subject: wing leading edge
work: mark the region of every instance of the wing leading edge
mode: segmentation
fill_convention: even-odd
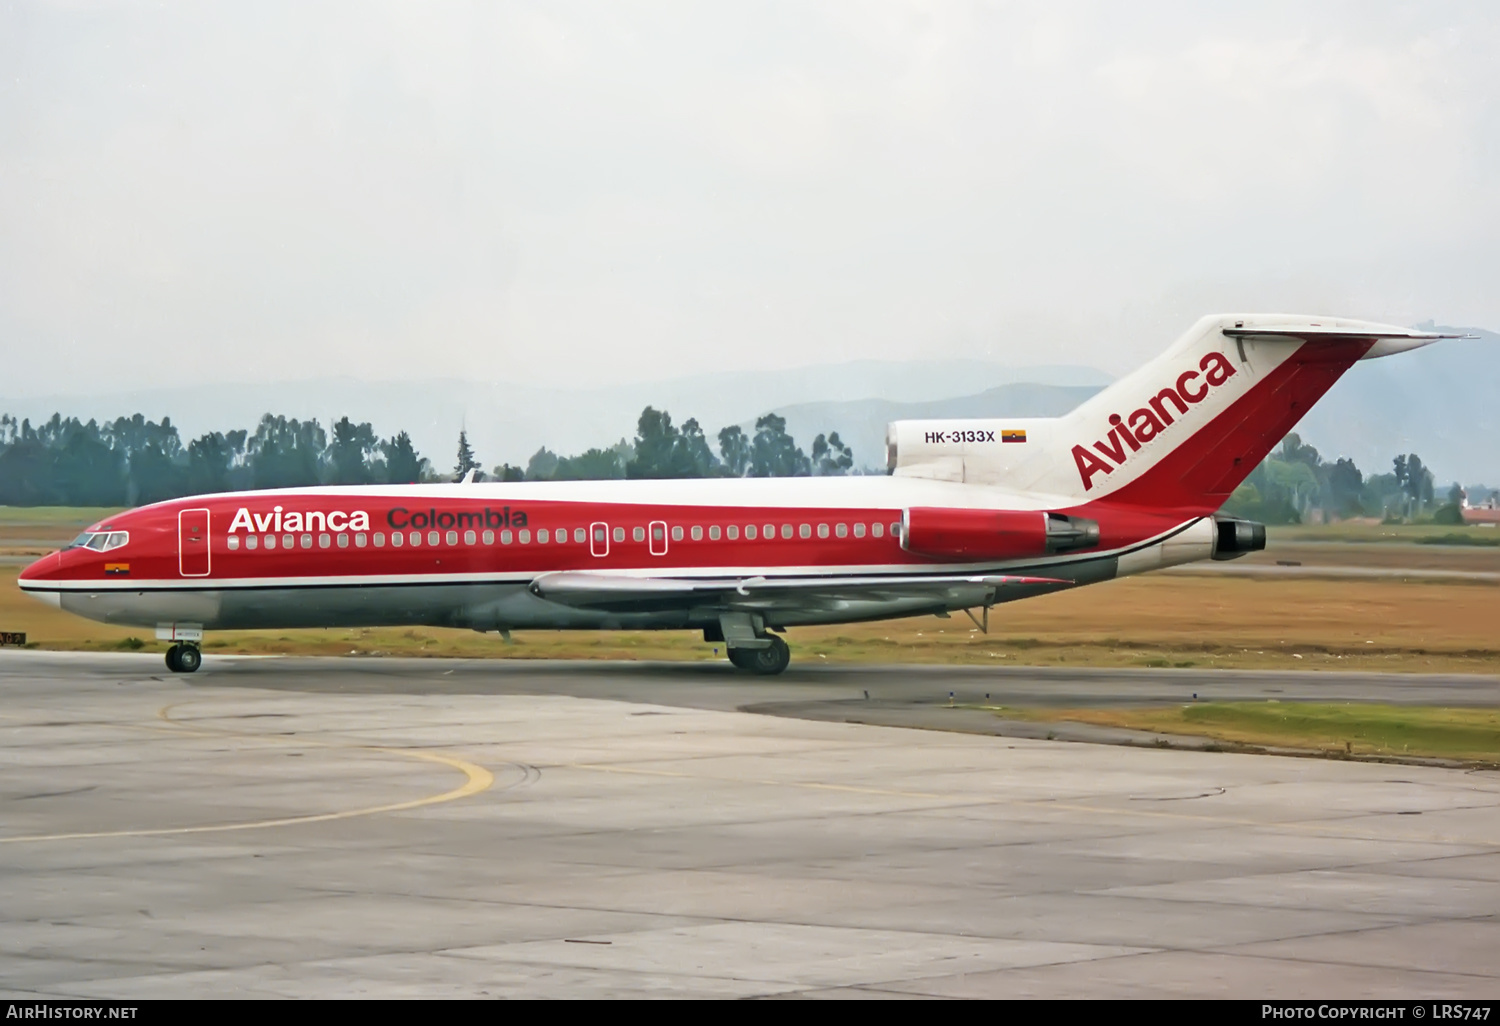
[[[737,610],[823,608],[844,603],[885,603],[928,599],[943,601],[962,596],[968,605],[991,605],[999,591],[1009,588],[1073,586],[1074,581],[1043,577],[992,575],[901,575],[799,578],[768,578],[764,577],[700,579],[601,574],[582,571],[564,571],[540,576],[529,586],[532,593],[543,599],[572,607],[621,612],[653,610],[719,608]]]

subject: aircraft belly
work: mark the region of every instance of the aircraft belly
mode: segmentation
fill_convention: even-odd
[[[78,591],[67,591],[60,594],[60,607],[65,611],[104,623],[132,626],[151,627],[159,623],[180,622],[211,623],[219,619],[220,612],[220,593],[215,591],[195,591],[171,592],[149,591],[136,592],[104,591],[93,593]]]
[[[644,613],[625,613],[575,609],[538,599],[521,584],[435,584],[423,585],[338,587],[306,587],[86,593],[65,591],[61,596],[62,610],[110,624],[148,627],[171,622],[192,622],[211,630],[285,629],[319,627],[440,626],[489,630],[520,628],[559,629],[679,628],[688,626],[688,611],[679,609]]]
[[[443,584],[412,585],[225,590],[219,623],[204,625],[224,629],[275,629],[322,626],[343,627],[420,626],[480,627],[493,629],[504,626],[472,617],[469,611],[497,607],[526,593],[522,584]]]
[[[903,591],[898,581],[878,589],[841,588],[835,578],[825,586],[802,592],[707,604],[702,596],[676,605],[657,598],[633,607],[605,609],[581,608],[551,601],[532,593],[524,583],[475,583],[139,591],[63,592],[59,598],[63,610],[106,623],[146,627],[173,622],[197,623],[210,630],[244,630],[325,627],[444,626],[485,631],[511,629],[688,629],[716,624],[720,613],[742,608],[763,613],[768,622],[780,626],[850,623],[1002,603],[1060,590],[1070,584],[1024,584],[999,590],[963,583],[932,590]],[[1048,568],[1049,573],[1080,585],[1115,578],[1118,560],[1108,557]]]

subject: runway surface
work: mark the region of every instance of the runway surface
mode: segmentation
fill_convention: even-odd
[[[1014,702],[1177,701],[1187,695],[1500,704],[1500,678],[1305,674],[889,668],[801,670],[767,683],[714,667],[447,661],[212,658],[194,677],[171,677],[153,657],[2,653],[0,669],[0,989],[11,997],[820,995],[981,996],[1493,997],[1500,979],[1500,773],[1122,747],[831,722],[865,715],[940,726],[948,694]]]

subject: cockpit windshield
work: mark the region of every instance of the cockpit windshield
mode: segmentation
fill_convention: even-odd
[[[105,552],[120,548],[127,544],[129,539],[128,532],[120,531],[91,531],[82,533],[66,546],[65,549],[85,548],[101,552]]]

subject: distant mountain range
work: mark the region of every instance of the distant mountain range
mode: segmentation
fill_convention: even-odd
[[[1469,332],[1480,338],[1444,341],[1409,354],[1358,363],[1306,417],[1298,431],[1326,457],[1350,456],[1365,473],[1391,471],[1391,460],[1397,453],[1416,452],[1441,483],[1500,484],[1500,333],[1482,329],[1435,326],[1430,323],[1416,326],[1429,330]]]
[[[1327,459],[1348,456],[1367,474],[1389,472],[1395,454],[1417,452],[1443,485],[1459,480],[1464,484],[1500,484],[1500,334],[1482,329],[1425,326],[1425,330],[1464,331],[1480,338],[1445,341],[1416,352],[1357,364],[1308,415],[1296,430]],[[858,466],[883,466],[885,424],[899,419],[1060,416],[1100,390],[1098,385],[1049,386],[1011,384],[958,398],[924,402],[855,401],[790,404],[774,411],[788,419],[788,431],[801,441],[834,429],[853,448]]]
[[[463,425],[484,465],[525,462],[541,445],[566,456],[633,436],[637,417],[646,404],[669,411],[677,424],[695,416],[710,436],[727,423],[749,425],[767,410],[779,413],[804,449],[817,433],[836,430],[853,449],[857,466],[883,469],[885,424],[890,420],[947,417],[1058,416],[1110,383],[1110,376],[1093,368],[1052,365],[1013,367],[976,360],[862,361],[785,370],[729,369],[687,377],[589,390],[544,389],[521,385],[450,380],[373,383],[339,379],[273,384],[215,384],[193,389],[157,389],[88,396],[69,395],[0,399],[0,410],[41,420],[55,412],[102,419],[139,412],[155,420],[167,414],[185,435],[253,425],[267,411],[330,423],[343,414],[371,423],[382,436],[406,429],[422,453],[441,469],[453,464],[458,432]],[[1315,409],[1297,430],[1326,457],[1351,456],[1366,473],[1385,472],[1396,453],[1417,452],[1441,482],[1500,484],[1500,334],[1484,330],[1467,329],[1481,338],[1440,343],[1412,354],[1358,364]]]

